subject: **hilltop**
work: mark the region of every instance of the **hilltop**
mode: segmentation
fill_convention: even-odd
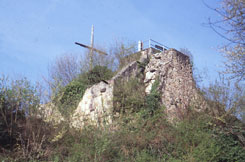
[[[1,131],[1,141],[5,143],[1,148],[1,159],[27,161],[35,160],[48,161],[244,161],[245,153],[244,147],[245,139],[244,125],[233,115],[225,110],[225,106],[216,101],[207,99],[203,93],[196,85],[193,75],[191,60],[188,56],[174,49],[161,50],[149,48],[121,58],[119,69],[115,73],[106,67],[98,66],[72,81],[60,90],[50,103],[39,105],[38,98],[26,97],[35,94],[31,87],[25,88],[26,84],[17,84],[25,87],[20,93],[24,102],[28,98],[30,102],[25,102],[29,112],[25,112],[21,109],[9,111],[14,101],[8,100],[16,89],[11,86],[12,90],[1,92],[1,108],[8,113],[1,113],[3,121],[0,128],[7,131]]]

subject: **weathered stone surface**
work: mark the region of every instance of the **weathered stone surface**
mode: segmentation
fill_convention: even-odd
[[[207,108],[207,105],[203,98],[199,94],[192,76],[192,67],[190,63],[189,57],[181,53],[174,49],[171,49],[164,52],[154,54],[151,58],[149,63],[145,69],[145,78],[144,82],[146,86],[145,93],[149,94],[152,86],[156,79],[160,80],[159,90],[161,94],[161,100],[162,104],[166,107],[166,112],[169,119],[179,119],[185,115],[190,107],[193,107],[199,110],[202,108],[203,110]],[[152,69],[156,69],[153,74]]]
[[[123,68],[110,80],[106,81],[102,81],[98,84],[94,85],[86,90],[82,99],[74,113],[72,117],[72,119],[71,126],[77,128],[82,128],[85,123],[86,125],[86,122],[93,123],[96,125],[99,125],[108,124],[112,122],[112,118],[113,98],[113,89],[117,82],[123,80],[127,81],[130,77],[135,77],[137,76],[137,72],[139,69],[138,63],[135,60],[128,65]],[[140,62],[144,62],[147,57],[147,53],[143,52],[140,58]]]
[[[101,93],[106,92],[106,88],[102,88],[100,91]]]
[[[198,111],[205,110],[207,106],[206,103],[196,88],[192,75],[192,68],[190,62],[189,57],[173,49],[167,50],[157,53],[152,49],[148,49],[142,52],[140,59],[132,62],[126,66],[116,75],[110,81],[103,81],[87,89],[73,116],[71,125],[76,128],[80,128],[87,122],[93,123],[99,125],[112,122],[113,104],[113,87],[118,86],[117,82],[122,80],[127,81],[132,77],[136,77],[142,80],[142,77],[139,77],[139,72],[144,72],[143,81],[145,85],[145,93],[149,95],[153,84],[158,78],[160,82],[159,89],[161,96],[161,102],[166,108],[166,114],[170,120],[179,119],[188,113],[188,108],[193,107]],[[198,104],[197,101],[201,101]]]
[[[72,123],[71,123],[73,127],[80,128],[87,122],[93,122],[97,125],[103,124],[104,122],[109,123],[111,123],[111,115],[109,114],[113,104],[112,102],[113,96],[113,84],[107,84],[103,82],[101,82],[95,85],[94,85],[85,91],[85,93],[75,112],[72,117]]]

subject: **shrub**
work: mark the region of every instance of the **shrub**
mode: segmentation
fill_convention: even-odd
[[[11,81],[4,77],[3,77],[1,78],[0,79],[0,142],[4,145],[1,145],[5,148],[13,148],[14,144],[16,144],[18,136],[19,131],[18,124],[24,122],[26,117],[34,114],[38,107],[40,102],[40,99],[35,88],[30,85],[30,84],[25,78],[20,80]]]
[[[155,79],[157,80],[153,83],[152,88],[149,95],[146,96],[145,100],[146,104],[145,105],[145,109],[144,109],[146,114],[144,115],[153,115],[155,111],[161,107],[160,102],[160,94],[158,89],[159,87],[159,83],[160,83],[159,79]]]
[[[51,135],[52,130],[49,124],[43,122],[41,119],[37,118],[37,114],[41,96],[36,86],[31,86],[30,82],[25,79],[15,80],[11,81],[4,77],[0,78],[0,144],[1,142],[0,150],[0,154],[3,153],[7,154],[8,160],[14,161],[18,159],[24,161],[35,159],[42,159],[47,157],[50,152],[48,148],[49,142],[49,138]]]
[[[87,125],[81,132],[70,129],[56,144],[54,147],[57,148],[57,153],[55,158],[61,161],[243,161],[245,151],[240,144],[237,138],[234,137],[217,128],[214,124],[215,121],[209,116],[205,114],[196,113],[192,113],[190,117],[175,125],[172,124],[167,121],[164,115],[164,109],[160,108],[161,109],[156,109],[154,113],[146,118],[142,118],[141,114],[144,109],[131,113],[125,113],[122,118],[118,119],[117,131],[111,131],[110,126],[101,128],[97,128],[92,126]],[[125,122],[126,119],[131,122]]]
[[[93,85],[100,82],[100,81],[104,80],[108,80],[112,78],[113,74],[113,72],[111,70],[104,66],[97,66],[99,65],[95,66],[92,70],[85,74],[85,78],[86,78],[88,82],[87,84],[89,85]]]
[[[62,116],[67,117],[69,117],[73,112],[76,108],[83,95],[88,87],[86,84],[78,80],[73,80],[73,81],[68,84],[68,85],[61,89],[58,95],[54,100],[55,104],[62,115]]]
[[[145,103],[144,99],[145,99],[144,87],[140,81],[136,79],[130,79],[127,81],[121,80],[116,82],[113,91],[113,101],[114,105],[113,106],[114,112],[119,112],[123,114],[128,113],[138,112],[141,108],[143,108]]]
[[[58,94],[54,99],[55,104],[58,108],[58,109],[64,117],[68,118],[73,112],[76,109],[79,102],[82,98],[87,88],[103,80],[107,80],[111,78],[113,76],[113,72],[106,67],[102,66],[95,66],[92,70],[86,73],[82,74],[77,78],[72,81],[67,85],[60,90]]]

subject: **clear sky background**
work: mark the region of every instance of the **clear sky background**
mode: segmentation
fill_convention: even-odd
[[[194,63],[200,71],[205,71],[208,75],[205,79],[206,83],[214,80],[221,69],[223,58],[216,48],[225,42],[209,28],[202,24],[207,23],[209,17],[215,19],[219,18],[216,13],[205,6],[202,0],[101,0],[0,0],[0,74],[5,74],[11,77],[24,76],[33,81],[38,81],[42,79],[42,76],[47,76],[47,66],[57,57],[66,53],[72,53],[80,56],[84,50],[73,43],[76,41],[87,44],[90,44],[90,35],[91,25],[94,24],[95,30],[95,44],[107,47],[115,40],[120,39],[131,41],[146,40],[151,38],[165,45],[176,49],[183,48],[187,48],[192,52],[194,59]],[[219,4],[219,0],[203,0],[212,7],[217,7]]]

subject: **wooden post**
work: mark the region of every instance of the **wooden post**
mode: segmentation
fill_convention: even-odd
[[[92,24],[91,35],[91,46],[86,45],[81,43],[75,42],[75,44],[80,46],[84,48],[86,48],[90,50],[89,53],[89,70],[92,70],[93,68],[93,56],[94,52],[95,52],[99,53],[97,54],[108,55],[107,53],[102,51],[95,48],[94,47],[94,27]]]
[[[90,56],[90,70],[94,69],[93,68],[93,58],[94,44],[94,27],[92,24],[91,35],[91,43]]]

